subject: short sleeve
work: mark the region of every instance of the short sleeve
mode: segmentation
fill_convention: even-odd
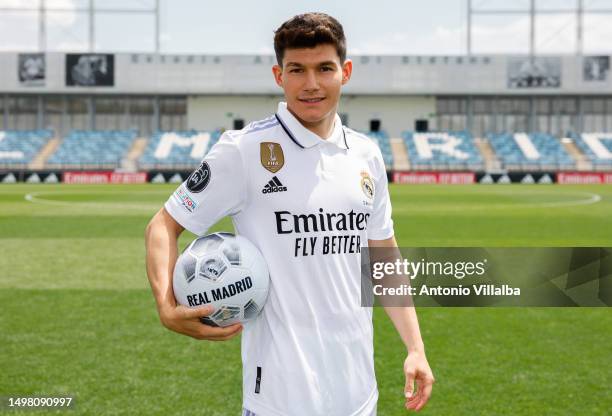
[[[393,221],[391,216],[392,210],[388,187],[388,181],[385,167],[382,155],[377,146],[376,155],[373,165],[374,185],[374,192],[373,211],[368,226],[368,239],[373,240],[382,240],[390,238],[394,235]]]
[[[225,133],[211,149],[199,166],[175,191],[163,206],[173,218],[186,229],[197,235],[203,235],[213,225],[222,218],[228,215],[232,216],[239,213],[245,205],[247,196],[246,189],[246,173],[240,150],[234,138]]]

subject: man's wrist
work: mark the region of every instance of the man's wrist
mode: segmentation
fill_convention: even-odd
[[[165,317],[172,313],[175,308],[176,310],[176,303],[173,304],[167,301],[162,301],[158,303],[158,308],[157,306],[159,316],[163,319]]]
[[[425,351],[425,347],[423,343],[421,341],[420,343],[416,343],[412,344],[409,346],[407,346],[407,352],[410,354],[423,354],[424,356]]]

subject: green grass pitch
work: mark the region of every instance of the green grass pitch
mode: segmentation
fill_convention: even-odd
[[[0,396],[76,395],[75,414],[239,415],[241,407],[241,369],[238,339],[224,343],[202,342],[172,333],[160,325],[145,274],[143,232],[146,223],[175,187],[168,185],[71,186],[66,185],[0,185]],[[612,310],[603,308],[421,308],[419,316],[429,360],[438,379],[430,402],[423,415],[605,415],[612,409]],[[396,234],[401,246],[612,246],[612,186],[477,185],[473,186],[391,186]],[[408,414],[403,408],[403,347],[383,310],[375,310],[375,359],[380,392],[379,416]],[[226,219],[214,228],[231,230],[231,223]],[[194,236],[182,235],[181,248]]]

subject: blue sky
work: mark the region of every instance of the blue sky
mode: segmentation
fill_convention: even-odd
[[[324,11],[336,17],[344,26],[348,41],[349,53],[388,54],[461,54],[466,52],[467,0],[355,0],[349,1],[295,0],[289,1],[267,0],[161,0],[161,51],[167,53],[199,53],[222,54],[245,53],[272,53],[272,31],[290,16],[308,11]],[[101,13],[96,16],[96,51],[152,51],[154,47],[153,34],[154,20],[151,14],[112,15]],[[478,53],[527,53],[529,17],[518,15],[495,17],[479,15],[473,19],[473,52]],[[49,12],[47,22],[47,50],[86,50],[88,46],[88,22],[86,14],[73,11],[88,4],[88,0],[46,0],[49,8],[67,8],[68,12]],[[540,15],[536,27],[536,50],[540,53],[573,53],[575,49],[575,16],[571,13]],[[37,50],[38,22],[36,12],[1,12],[0,17],[0,50]],[[585,53],[611,52],[612,15],[587,15],[585,19]],[[473,0],[473,5],[480,10],[499,8],[527,9],[530,0]],[[154,0],[96,0],[96,7],[145,9],[154,5]],[[537,0],[537,7],[543,9],[575,7],[576,0]],[[38,0],[0,0],[0,7],[38,7]],[[586,8],[612,8],[612,0],[584,0]]]

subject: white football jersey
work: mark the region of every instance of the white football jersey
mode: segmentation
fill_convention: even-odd
[[[185,228],[198,235],[203,235],[209,227],[226,215],[231,215],[237,233],[249,239],[261,250],[269,267],[271,283],[267,302],[260,316],[245,325],[242,337],[243,383],[243,406],[259,416],[277,415],[330,416],[369,415],[375,413],[378,394],[374,370],[372,309],[361,306],[360,251],[371,240],[381,240],[394,236],[385,166],[379,149],[368,137],[342,126],[337,114],[332,135],[326,141],[308,130],[288,111],[285,103],[280,103],[275,116],[250,124],[240,131],[227,131],[207,154],[199,168],[178,188],[165,204],[167,211]]]

